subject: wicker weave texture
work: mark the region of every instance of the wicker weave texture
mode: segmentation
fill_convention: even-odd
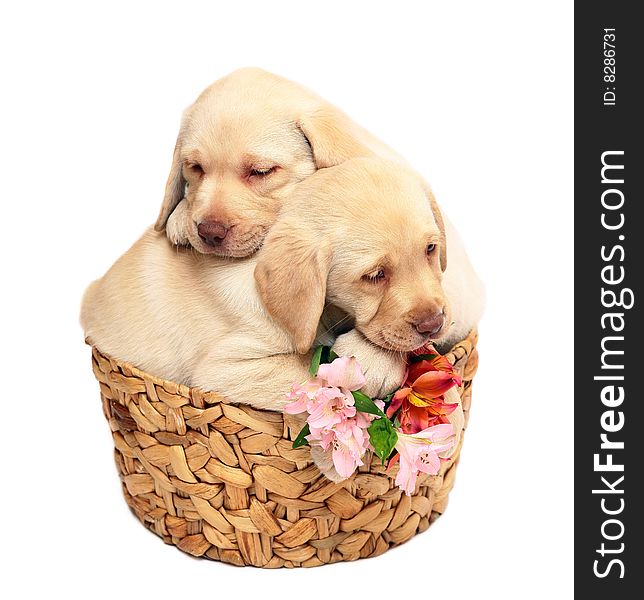
[[[308,447],[293,449],[291,440],[299,433],[291,416],[276,412],[256,410],[242,404],[227,403],[221,396],[165,381],[106,356],[93,347],[93,370],[100,384],[103,409],[113,434],[116,461],[126,500],[138,519],[166,542],[192,555],[236,564],[270,568],[303,566],[308,567],[378,555],[423,531],[445,510],[458,462],[460,447],[436,476],[420,475],[415,492],[410,498],[394,485],[397,465],[387,472],[377,459],[365,462],[351,478],[337,485],[323,477],[312,462]],[[471,383],[477,367],[476,336],[476,331],[446,354],[464,380],[460,392],[467,426],[471,397]]]

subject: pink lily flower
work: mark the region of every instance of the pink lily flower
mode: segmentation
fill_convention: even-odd
[[[286,395],[286,399],[292,401],[282,409],[289,414],[299,414],[307,411],[314,401],[317,394],[322,386],[323,382],[316,378],[301,384],[293,384],[291,391]]]
[[[312,413],[320,402],[325,403],[331,402],[335,408],[334,412],[348,406],[352,406],[354,402],[350,392],[360,389],[366,381],[359,364],[355,357],[341,357],[328,364],[321,364],[318,369],[318,374],[315,378],[302,384],[294,384],[286,399],[291,401],[284,407],[284,411],[291,414],[298,414],[304,412]],[[329,407],[327,417],[331,418]],[[342,403],[342,398],[346,399]],[[319,427],[324,427],[323,423]],[[354,416],[349,414],[345,416]]]
[[[361,459],[369,445],[369,438],[365,430],[360,427],[353,420],[348,420],[336,425],[334,430],[335,434],[335,438],[332,443],[332,457],[335,468],[339,475],[343,478],[347,478],[351,476],[357,467],[364,464]]]
[[[319,366],[316,378],[300,385],[294,385],[286,399],[291,401],[285,406],[284,411],[293,414],[308,413],[307,420],[310,432],[305,438],[313,445],[318,445],[325,451],[330,450],[335,469],[343,479],[350,477],[358,466],[364,465],[362,458],[371,445],[367,430],[376,415],[358,412],[351,392],[362,388],[366,382],[358,361],[353,357],[341,357],[328,364],[323,364]],[[376,405],[384,411],[384,401],[376,400]]]
[[[307,420],[312,431],[318,429],[328,428],[340,423],[356,415],[355,402],[354,398],[348,390],[342,390],[335,387],[323,387],[318,390],[312,406],[306,406],[310,414]]]
[[[347,420],[333,427],[319,430],[306,437],[310,442],[319,444],[325,452],[331,449],[333,462],[337,472],[343,478],[349,478],[354,471],[356,467],[363,464],[361,459],[369,444],[369,440],[363,429],[356,425],[355,420]]]
[[[418,474],[421,472],[433,475],[437,474],[440,468],[441,460],[438,455],[454,447],[455,441],[454,429],[451,424],[442,424],[433,426],[411,435],[398,431],[398,440],[395,447],[399,454],[399,470],[395,483],[408,495],[412,494],[416,485]]]

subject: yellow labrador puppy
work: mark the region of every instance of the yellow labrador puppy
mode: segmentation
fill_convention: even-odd
[[[323,330],[318,326],[325,304],[331,301],[350,316],[356,329],[341,338],[343,354],[355,354],[366,369],[368,394],[381,397],[399,385],[404,369],[404,354],[444,335],[452,315],[441,282],[446,262],[445,234],[439,209],[420,178],[402,165],[374,158],[359,158],[315,173],[296,187],[258,254],[234,261],[173,247],[162,234],[149,230],[104,276],[89,287],[82,304],[81,323],[90,342],[101,350],[161,377],[220,393],[230,399],[269,409],[280,409],[292,383],[306,380],[310,348]],[[358,346],[363,338],[379,351],[376,359],[359,355],[350,345],[355,340]]]
[[[396,154],[352,121],[341,111],[302,86],[257,68],[246,68],[234,72],[208,87],[184,113],[175,149],[162,207],[155,228],[158,232],[166,228],[168,237],[177,245],[191,245],[201,253],[233,257],[247,257],[258,249],[284,201],[295,185],[319,169],[339,164],[348,158],[376,154],[394,159]]]
[[[404,159],[346,116],[343,112],[302,86],[260,69],[248,68],[236,71],[208,87],[184,114],[174,153],[162,207],[154,229],[165,232],[174,245],[192,245],[200,253],[231,257],[245,257],[255,252],[261,245],[285,200],[298,183],[319,169],[337,165],[350,158],[375,155],[403,163]],[[459,236],[449,221],[445,219],[446,236],[449,242],[450,262],[444,277],[444,285],[452,307],[452,319],[441,344],[445,347],[463,338],[478,322],[484,305],[483,286],[474,271]],[[330,305],[324,315],[328,327],[347,317]]]

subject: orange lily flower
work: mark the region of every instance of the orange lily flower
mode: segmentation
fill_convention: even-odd
[[[405,385],[395,393],[387,410],[387,415],[390,419],[400,410],[398,416],[403,432],[412,434],[434,425],[449,423],[448,417],[459,405],[445,402],[444,394],[453,387],[462,384],[462,380],[445,357],[437,354],[430,360],[423,359],[410,364],[406,378]]]

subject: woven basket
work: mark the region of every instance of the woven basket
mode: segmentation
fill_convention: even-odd
[[[394,485],[397,465],[387,472],[378,459],[366,461],[351,478],[337,485],[324,477],[312,463],[308,447],[293,449],[291,440],[299,433],[291,416],[276,412],[258,410],[224,400],[221,396],[156,378],[129,365],[112,359],[93,348],[93,370],[100,384],[103,409],[113,434],[116,461],[126,501],[140,521],[165,541],[192,555],[236,564],[270,568],[312,566],[378,555],[423,531],[444,511],[453,482],[461,446],[436,476],[420,475],[415,492],[410,498]],[[476,331],[446,354],[464,380],[460,392],[467,425],[471,396],[471,382],[477,368]]]

